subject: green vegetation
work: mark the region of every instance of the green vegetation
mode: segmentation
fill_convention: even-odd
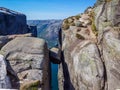
[[[107,27],[108,26],[113,26],[111,22],[109,21],[104,22],[102,24],[103,28]]]
[[[73,17],[70,17],[64,20],[62,28],[65,30],[69,29],[70,26],[75,26],[74,20]]]
[[[75,15],[77,16],[72,16],[64,20],[62,28],[65,30],[69,29],[70,26],[75,26],[80,27],[81,25],[81,23],[79,22],[75,24],[74,21],[74,20],[78,19],[77,20],[82,16],[78,15]]]
[[[64,22],[66,25],[68,23],[68,19],[65,19]]]
[[[69,26],[75,26],[75,23],[73,22],[69,24],[71,25]]]
[[[115,31],[116,31],[120,32],[120,27],[113,27]]]
[[[98,34],[98,30],[96,29],[95,22],[95,15],[94,11],[91,11],[89,14],[91,22],[92,22],[91,28],[93,32],[97,37]]]
[[[104,0],[107,2],[113,1],[111,0]]]
[[[74,21],[73,17],[69,18],[68,19],[68,23],[70,23],[74,22]]]
[[[81,35],[77,33],[76,36],[79,40],[80,39],[85,40],[85,38]]]
[[[76,15],[75,17],[77,20],[82,17],[80,15]]]
[[[26,83],[20,87],[20,90],[38,90],[38,86],[40,85],[40,81],[38,80],[34,81],[31,82],[27,83]]]
[[[92,22],[92,26],[91,27],[93,32],[97,37],[98,35],[98,31],[97,30],[94,22]]]
[[[69,24],[65,24],[61,27],[65,30],[69,29]]]

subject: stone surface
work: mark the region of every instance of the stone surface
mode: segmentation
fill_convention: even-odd
[[[5,57],[7,62],[7,69],[9,73],[12,84],[12,88],[18,89],[19,88],[26,87],[28,88],[31,87],[31,83],[33,86],[34,89],[34,83],[33,85],[32,82],[33,82],[37,80],[40,83],[38,84],[37,84],[36,88],[44,90],[49,90],[50,88],[50,65],[49,56],[49,52],[47,48],[47,46],[44,40],[42,39],[35,38],[31,37],[17,37],[5,45],[1,50],[1,51]],[[27,82],[31,82],[29,87],[28,86],[29,83]]]
[[[6,66],[7,68],[6,62],[3,55],[0,54],[0,90],[2,88],[6,89],[10,89],[11,87],[11,83],[9,77],[7,75],[7,71]]]
[[[120,47],[120,41],[119,36],[120,38],[120,32],[116,31],[112,28],[105,28],[107,31],[104,33],[103,38],[102,47],[103,45],[102,51],[103,49],[103,57],[105,62],[105,66],[107,75],[107,86],[108,90],[113,90],[120,89],[120,50],[119,45]]]
[[[71,50],[71,48],[67,48],[67,50],[65,47],[64,54],[64,59],[65,61],[63,62],[64,68],[63,68],[63,72],[67,74],[68,75],[64,76],[65,80],[67,84],[68,85],[64,88],[69,88],[69,90],[75,90],[73,89],[78,90],[102,90],[104,87],[104,70],[103,63],[100,57],[100,55],[98,49],[96,45],[89,42],[89,41],[85,41],[80,43],[75,47],[74,46]],[[65,68],[68,68],[68,70],[66,69]]]
[[[102,38],[103,33],[104,31],[103,32],[104,28],[106,28],[108,26],[120,26],[120,16],[119,18],[120,14],[120,11],[119,13],[120,9],[120,0],[108,0],[111,2],[103,2],[99,5],[98,5],[94,8],[94,12],[96,16],[95,17],[95,24],[98,31],[99,32],[98,37],[98,39],[99,43]],[[97,0],[99,1],[101,0]]]
[[[59,85],[59,90],[64,90],[64,75],[62,66],[62,62],[60,65],[59,63],[58,74],[58,85],[59,83],[58,87]]]
[[[91,44],[88,43],[90,42],[84,42],[81,44],[86,46],[83,46],[83,48],[79,45],[78,44],[79,48],[75,48],[73,52],[71,52],[71,57],[74,59],[72,59],[73,64],[71,68],[74,67],[73,69],[75,77],[74,75],[73,78],[72,80],[72,77],[71,78],[72,81],[73,79],[73,83],[74,81],[74,86],[77,90],[81,89],[80,90],[84,89],[82,90],[102,90],[104,86],[104,70],[103,63],[100,57],[97,46],[94,44],[89,43]]]
[[[10,41],[16,38],[17,37],[31,37],[33,35],[30,33],[26,33],[28,34],[17,34],[4,36],[0,36],[0,49],[6,44]]]
[[[11,35],[7,35],[8,39],[11,40],[15,39],[17,37],[32,37],[32,33],[29,33],[25,34],[17,34]]]

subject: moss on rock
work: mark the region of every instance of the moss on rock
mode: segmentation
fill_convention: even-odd
[[[38,90],[38,86],[40,85],[40,81],[38,80],[34,81],[31,81],[27,83],[24,83],[22,86],[21,84],[20,90]]]
[[[80,15],[76,15],[75,17],[77,20],[82,17]]]
[[[97,37],[98,34],[98,30],[96,29],[95,22],[95,15],[94,11],[91,11],[89,14],[91,22],[92,22],[91,27],[91,28],[93,32]]]
[[[69,24],[71,25],[69,26],[75,26],[75,23],[73,22]]]
[[[65,30],[69,29],[69,24],[63,24],[62,28]]]
[[[111,0],[104,0],[107,2],[113,1]]]
[[[65,19],[64,22],[66,24],[68,24],[68,19]]]
[[[85,39],[82,35],[77,33],[76,36],[79,40],[80,39],[85,40]]]

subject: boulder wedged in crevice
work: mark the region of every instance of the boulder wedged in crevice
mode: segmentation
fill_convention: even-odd
[[[60,51],[61,53],[60,49],[56,48],[51,48],[49,51],[49,53],[50,61],[55,64],[60,64],[61,63],[60,56]]]

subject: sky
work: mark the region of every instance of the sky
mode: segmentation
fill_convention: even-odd
[[[0,0],[0,7],[5,7],[10,9],[13,10],[20,12],[26,15],[28,20],[35,20],[40,19],[38,20],[54,19],[62,19],[67,18],[67,17],[76,15],[80,13],[84,12],[85,9],[89,6],[93,6],[96,1],[97,0]]]

